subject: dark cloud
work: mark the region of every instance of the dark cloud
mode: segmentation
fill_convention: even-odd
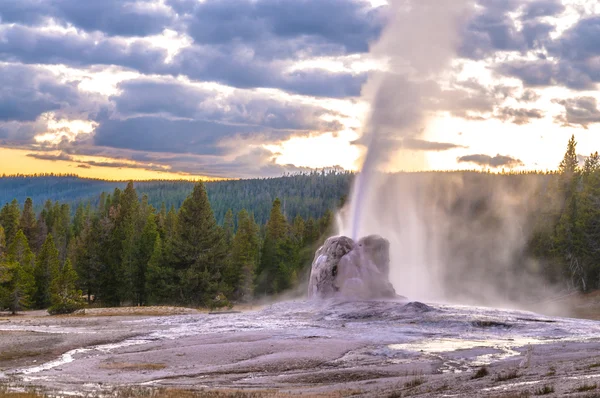
[[[115,114],[105,113],[96,120],[101,124],[95,129],[94,144],[109,147],[160,152],[207,154],[222,154],[224,150],[220,142],[237,137],[260,137],[263,142],[280,141],[296,134],[306,134],[310,132],[336,132],[344,127],[337,121],[326,121],[321,118],[325,115],[336,115],[320,107],[269,97],[250,91],[236,90],[228,94],[223,94],[216,91],[171,80],[141,78],[124,82],[119,85],[120,94],[110,98],[114,105]]]
[[[217,48],[194,46],[183,49],[170,63],[166,62],[168,54],[165,49],[153,47],[147,41],[137,40],[128,43],[124,39],[90,35],[84,36],[69,32],[44,31],[16,25],[0,30],[0,60],[38,64],[64,64],[74,67],[89,67],[95,65],[116,65],[134,69],[142,73],[177,76],[184,75],[194,80],[216,82],[240,88],[274,88],[305,95],[340,98],[358,96],[362,85],[366,79],[366,74],[358,74],[343,72],[331,72],[324,69],[300,70],[289,72],[290,63],[285,60],[275,62],[255,56],[253,49],[233,45]]]
[[[519,102],[536,102],[541,97],[536,91],[529,89],[523,91],[523,93],[519,99],[518,98]]]
[[[167,50],[152,47],[146,41],[134,40],[131,44],[120,38],[107,38],[103,36],[91,34],[85,36],[72,32],[44,31],[21,26],[5,26],[0,32],[0,59],[13,62],[22,62],[32,64],[64,64],[75,67],[85,67],[95,65],[118,65],[134,69],[144,73],[169,73],[168,66],[165,62],[168,55]]]
[[[91,166],[87,164],[78,164],[77,167],[80,168],[89,169],[93,166]]]
[[[508,156],[497,155],[493,157],[488,155],[480,154],[474,154],[461,157],[456,160],[460,163],[471,163],[476,164],[483,167],[493,167],[491,168],[508,167],[510,168],[524,165],[522,161]]]
[[[515,108],[509,107],[502,107],[497,110],[495,117],[503,121],[510,121],[515,124],[522,125],[530,123],[532,119],[539,119],[543,118],[545,114],[542,110],[538,109]]]
[[[539,0],[535,1],[532,1],[526,4],[523,13],[523,19],[528,20],[540,17],[555,16],[560,14],[565,11],[565,7],[560,0]]]
[[[25,156],[43,160],[58,161],[70,161],[74,159],[69,155],[63,152],[62,152],[58,154],[53,154],[41,152],[37,152],[33,153],[30,153]]]
[[[63,25],[70,25],[89,32],[94,31],[100,31],[109,35],[134,36],[145,36],[159,33],[174,24],[174,16],[172,11],[165,7],[157,7],[155,0],[66,0],[50,1],[28,0],[3,0],[1,17],[3,22],[16,23],[28,25],[43,25],[50,18]]]
[[[550,41],[550,33],[556,30],[554,26],[534,19],[533,15],[540,14],[550,15],[551,11],[558,12],[558,10],[549,5],[550,1],[542,1],[529,4],[522,21],[522,26],[520,30],[515,20],[510,14],[517,11],[522,2],[513,0],[478,0],[479,10],[467,25],[463,33],[462,43],[459,49],[459,54],[464,57],[474,59],[482,59],[492,55],[498,51],[515,51],[523,53],[533,49],[542,48]]]
[[[309,52],[314,55],[351,53],[368,52],[369,43],[379,36],[383,23],[382,8],[374,10],[366,0],[299,0],[291,1],[269,0],[222,0],[218,1],[190,2],[169,1],[181,14],[188,27],[188,32],[198,44],[227,45],[243,43],[253,48],[261,58],[272,59],[291,56],[300,52]]]
[[[357,74],[345,72],[331,72],[324,69],[300,70],[290,72],[286,70],[291,64],[262,59],[254,55],[253,50],[233,45],[220,49],[209,49],[198,47],[193,47],[182,50],[173,60],[173,68],[178,72],[186,75],[195,80],[212,81],[239,88],[253,88],[257,87],[276,88],[290,92],[304,95],[339,98],[359,96],[362,85],[366,80],[366,74]]]
[[[516,88],[503,85],[485,86],[474,79],[454,82],[451,87],[443,90],[439,90],[433,93],[430,100],[431,104],[431,109],[440,110],[449,112],[454,116],[470,120],[482,120],[486,118],[488,114],[492,113],[497,106],[506,99],[515,95]]]
[[[506,62],[499,65],[494,69],[500,74],[521,79],[526,86],[543,87],[557,85],[562,85],[575,90],[588,90],[595,89],[597,84],[600,80],[600,63],[597,58],[600,54],[600,17],[596,16],[580,20],[571,28],[554,41],[546,41],[542,44],[553,59],[542,58],[535,60]]]
[[[209,154],[223,154],[221,149],[217,148],[217,144],[224,136],[241,135],[252,133],[258,133],[260,129],[246,126],[228,125],[209,121],[189,120],[172,120],[155,116],[146,116],[144,117],[136,117],[123,120],[101,120],[95,131],[94,140],[95,145],[136,150],[162,152]]]
[[[563,105],[565,109],[565,113],[556,117],[556,121],[566,126],[573,126],[578,125],[587,129],[590,124],[600,123],[600,109],[598,109],[598,104],[596,98],[592,97],[579,97],[565,100],[554,100],[553,102]]]
[[[423,151],[437,151],[435,152],[443,151],[460,148],[467,148],[463,146],[451,143],[429,141],[413,138],[405,138],[402,143],[402,147],[406,149],[412,150]]]
[[[173,118],[183,118],[212,121],[225,124],[260,127],[262,129],[326,131],[340,131],[343,127],[338,121],[325,121],[320,118],[324,115],[332,113],[320,107],[279,99],[275,99],[244,90],[236,90],[226,96],[212,89],[205,89],[179,82],[153,79],[136,79],[121,83],[119,87],[121,94],[111,97],[118,113],[127,117],[141,114],[150,115],[160,115]],[[230,128],[233,132],[236,128]]]
[[[74,84],[63,84],[57,81],[53,74],[39,67],[22,65],[0,64],[0,121],[11,121],[30,122],[36,120],[42,113],[59,110],[65,107],[75,107],[80,105],[84,100]]]
[[[584,61],[596,56],[600,55],[600,15],[579,20],[574,26],[562,34],[557,40],[549,49],[552,55],[557,55],[564,59],[575,61]]]

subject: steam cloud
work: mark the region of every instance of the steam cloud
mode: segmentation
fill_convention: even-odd
[[[514,306],[525,301],[523,292],[532,292],[532,286],[537,286],[535,276],[537,264],[527,259],[523,249],[528,235],[528,198],[533,197],[536,183],[522,180],[517,184],[476,174],[448,173],[388,174],[385,170],[422,168],[425,164],[423,153],[402,143],[418,141],[430,115],[438,110],[431,106],[440,90],[440,83],[452,75],[451,64],[460,43],[460,34],[475,6],[471,0],[390,0],[390,20],[379,41],[371,49],[372,54],[389,60],[389,69],[373,75],[363,88],[363,96],[372,106],[360,143],[368,148],[361,171],[356,179],[350,203],[340,216],[340,232],[355,239],[377,233],[390,241],[391,279],[398,293],[413,299]]]

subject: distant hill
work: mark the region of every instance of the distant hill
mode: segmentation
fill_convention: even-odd
[[[291,221],[297,214],[305,218],[322,216],[326,210],[335,208],[339,203],[341,198],[348,194],[353,174],[342,172],[314,172],[312,173],[274,178],[207,182],[206,186],[216,219],[221,223],[226,212],[230,208],[236,213],[244,208],[253,213],[257,222],[264,223],[268,218],[272,202],[277,196],[282,200],[284,213]],[[32,199],[37,210],[41,208],[46,200],[58,201],[69,204],[74,208],[81,203],[96,204],[102,192],[112,193],[115,188],[124,189],[127,182],[120,182],[81,178],[76,176],[9,176],[0,178],[0,206],[16,198],[22,205],[28,196]],[[173,206],[178,209],[192,190],[194,183],[189,181],[142,181],[134,183],[139,195],[148,194],[149,202],[158,209],[164,201],[167,208]]]

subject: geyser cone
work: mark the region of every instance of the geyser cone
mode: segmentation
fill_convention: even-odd
[[[389,242],[380,236],[372,235],[361,239],[357,242],[345,236],[330,237],[322,247],[317,250],[312,266],[308,294],[309,298],[328,298],[339,297],[357,299],[392,298],[398,297],[392,285],[389,281]]]

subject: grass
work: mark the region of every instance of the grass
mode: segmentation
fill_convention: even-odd
[[[556,374],[556,368],[553,366],[552,365],[549,369],[549,370],[546,374],[546,376],[555,376]]]
[[[576,388],[575,391],[580,392],[585,392],[597,389],[597,384],[583,384],[583,385]]]
[[[530,397],[530,393],[527,391],[522,391],[524,392],[514,393],[509,393],[502,395],[501,395],[496,398],[528,398]]]
[[[404,386],[407,388],[414,388],[419,386],[425,383],[426,382],[424,378],[420,377],[417,377],[405,383]]]
[[[116,370],[131,371],[154,370],[161,370],[166,368],[166,365],[161,363],[120,363],[116,362],[114,363],[109,363],[101,365],[100,364],[100,368],[105,369]]]
[[[93,392],[81,396],[87,398],[94,398],[100,396],[107,396],[118,398],[283,398],[296,397],[297,395],[285,393],[281,393],[273,390],[264,390],[244,391],[228,389],[212,390],[188,390],[173,388],[128,387],[130,388],[119,388],[111,391]],[[8,387],[0,385],[0,398],[47,398],[50,396],[43,392],[33,390],[26,392],[13,392]],[[323,398],[337,398],[348,395],[334,393],[329,394],[316,394],[311,396]]]
[[[0,361],[10,361],[18,359],[34,357],[40,356],[41,355],[45,353],[41,351],[9,351],[7,352],[1,352],[0,355]]]
[[[499,398],[528,398],[530,397],[530,393],[526,391],[522,391],[524,392],[513,393],[509,393],[496,397]]]
[[[546,385],[542,387],[541,387],[535,391],[535,395],[546,395],[551,394],[555,392],[555,390],[553,386]]]
[[[484,377],[488,375],[489,374],[488,370],[486,366],[482,366],[482,367],[478,369],[476,373],[470,378],[473,379],[479,379]]]
[[[594,363],[589,365],[588,368],[591,369],[600,367],[600,362],[596,363]]]
[[[518,370],[512,370],[506,373],[501,373],[497,375],[495,380],[498,382],[500,382],[515,379],[519,377],[521,377],[520,376],[517,371]]]

